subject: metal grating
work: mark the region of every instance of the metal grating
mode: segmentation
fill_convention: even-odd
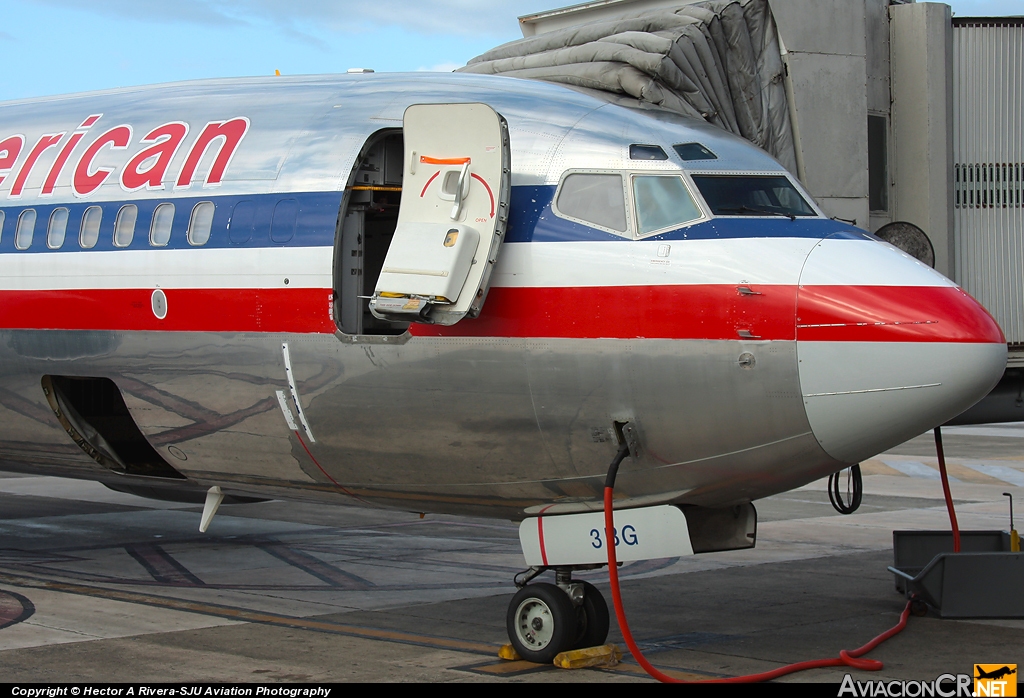
[[[964,164],[957,163],[954,167],[955,196],[954,203],[955,208],[1021,207],[1022,203],[1022,171],[1024,167],[1021,163],[998,163]]]
[[[1010,343],[1024,342],[1024,116],[1024,23],[1006,18],[994,18],[984,21],[953,21],[954,193],[955,279],[990,311],[1002,327]]]

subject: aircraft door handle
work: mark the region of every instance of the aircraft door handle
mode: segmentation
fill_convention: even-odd
[[[463,164],[456,189],[454,204],[450,218],[453,220],[458,220],[464,200],[467,195],[470,182],[469,171],[471,162],[467,159]]]

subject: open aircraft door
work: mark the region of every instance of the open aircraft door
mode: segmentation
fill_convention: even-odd
[[[466,317],[479,316],[508,219],[511,168],[508,130],[505,120],[490,107],[479,103],[459,104],[421,104],[409,106],[404,115],[404,144],[405,170],[397,227],[369,306],[372,313],[380,319],[451,325]]]

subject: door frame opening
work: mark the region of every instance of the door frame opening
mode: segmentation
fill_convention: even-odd
[[[372,315],[369,310],[369,301],[373,293],[396,228],[401,199],[404,161],[404,142],[402,128],[380,129],[367,138],[352,169],[339,212],[335,238],[334,281],[335,320],[343,335],[392,336],[406,334],[410,323],[384,320]]]

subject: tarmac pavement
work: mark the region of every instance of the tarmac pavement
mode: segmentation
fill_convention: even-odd
[[[206,535],[197,532],[201,507],[141,499],[94,483],[0,473],[0,667],[7,682],[332,682],[336,681],[527,682],[651,681],[629,658],[614,668],[571,671],[497,659],[497,648],[506,641],[505,612],[514,590],[511,577],[524,567],[515,523],[501,521],[280,502],[223,506]],[[635,635],[655,665],[690,678],[736,676],[858,647],[895,623],[905,603],[890,575],[893,529],[949,529],[930,435],[924,435],[863,464],[865,493],[860,511],[843,517],[830,508],[823,481],[761,501],[756,549],[626,564],[621,569],[625,609]],[[933,679],[941,673],[971,673],[973,663],[1024,663],[1024,620],[944,620],[933,615],[911,618],[907,629],[869,654],[886,665],[879,673],[828,668],[787,676],[782,681],[840,681],[847,672],[859,679]],[[943,437],[961,529],[1008,529],[1007,491],[1024,503],[1024,424],[947,428]],[[576,576],[593,582],[608,597],[606,572],[597,570]],[[614,619],[609,641],[624,647]]]

